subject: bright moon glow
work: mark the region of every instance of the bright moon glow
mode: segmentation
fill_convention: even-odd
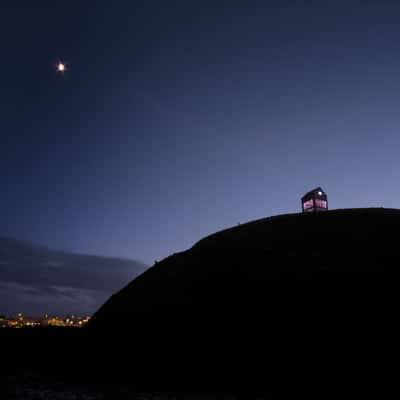
[[[61,73],[64,73],[66,71],[66,67],[64,63],[63,62],[59,62],[57,65],[57,71]]]

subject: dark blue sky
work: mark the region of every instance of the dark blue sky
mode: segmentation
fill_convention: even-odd
[[[298,212],[300,195],[319,184],[327,191],[331,208],[375,206],[399,207],[400,89],[400,5],[395,1],[157,1],[57,2],[53,1],[13,2],[0,8],[0,85],[1,161],[0,235],[34,241],[54,248],[140,259],[148,263],[184,249],[203,236],[231,225],[275,214]],[[69,71],[65,76],[56,75],[54,65],[60,57],[68,63]]]

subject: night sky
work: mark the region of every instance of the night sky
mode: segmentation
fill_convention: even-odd
[[[382,206],[400,207],[399,167],[400,129],[400,4],[396,1],[173,1],[130,1],[62,2],[53,1],[16,1],[0,7],[0,132],[1,191],[0,202],[0,236],[17,238],[68,251],[133,258],[150,264],[174,252],[186,249],[203,236],[238,223],[282,213],[299,212],[301,195],[318,185],[327,192],[331,208]],[[68,69],[64,75],[56,72],[57,61],[65,61]]]

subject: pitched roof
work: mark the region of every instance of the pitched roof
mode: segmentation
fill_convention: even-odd
[[[308,192],[304,195],[303,195],[301,199],[303,200],[303,199],[314,196],[318,194],[319,196],[319,192],[322,192],[322,195],[325,196],[326,196],[326,194],[321,187],[317,187]]]

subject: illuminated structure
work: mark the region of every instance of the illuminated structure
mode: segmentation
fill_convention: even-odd
[[[302,212],[307,213],[313,213],[328,210],[328,205],[327,196],[325,192],[319,187],[317,187],[304,195],[301,199],[302,207]]]

